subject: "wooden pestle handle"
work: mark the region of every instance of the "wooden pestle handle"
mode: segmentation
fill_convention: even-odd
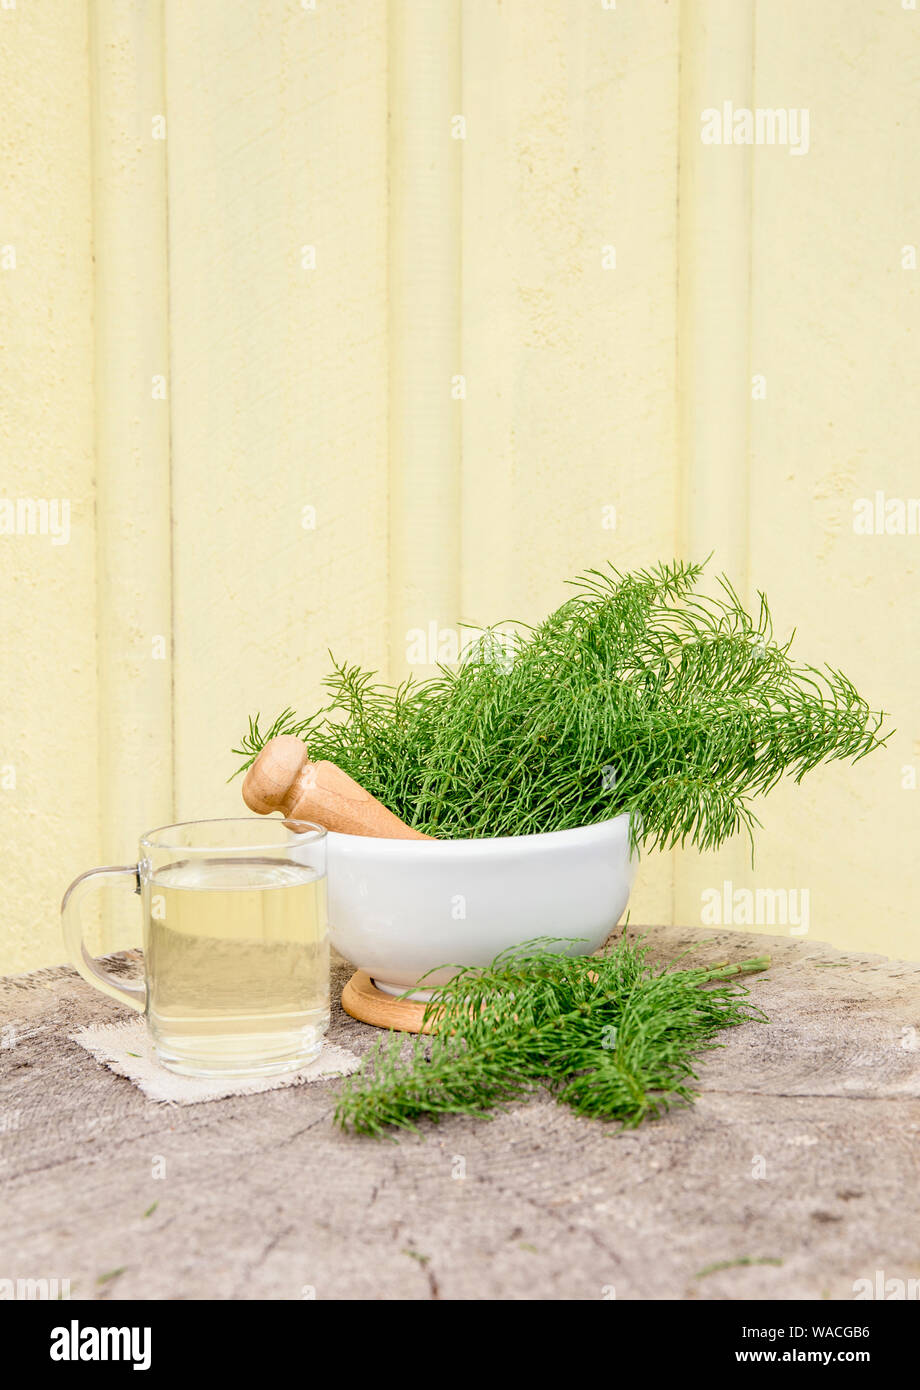
[[[427,840],[431,838],[405,824],[335,764],[326,760],[311,762],[307,757],[305,744],[294,735],[281,735],[266,743],[246,774],[242,789],[243,798],[249,808],[261,814],[279,810],[289,818],[313,821],[334,832],[383,838]]]

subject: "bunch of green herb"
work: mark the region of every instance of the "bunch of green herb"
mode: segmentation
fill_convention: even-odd
[[[767,600],[761,593],[756,618],[748,614],[727,579],[715,597],[696,593],[702,565],[677,563],[631,573],[591,570],[574,582],[574,595],[535,629],[515,624],[513,646],[505,631],[489,630],[470,643],[457,669],[442,668],[434,679],[388,687],[360,667],[336,664],[326,683],[332,698],[326,706],[303,720],[288,708],[264,731],[256,715],[236,752],[247,767],[267,740],[281,733],[295,733],[305,741],[311,758],[333,760],[406,822],[434,837],[488,837],[564,829],[631,812],[634,837],[650,847],[689,843],[701,849],[712,849],[741,828],[750,835],[757,821],[749,804],[786,774],[797,780],[826,759],[859,759],[882,744],[882,713],[873,712],[840,670],[796,665],[789,656],[791,642],[775,642]]]
[[[717,1033],[763,1014],[748,1002],[748,991],[728,981],[735,975],[768,968],[768,957],[712,968],[653,969],[647,961],[647,948],[622,941],[602,957],[575,957],[543,950],[534,942],[501,955],[485,970],[463,970],[434,993],[424,1015],[435,1035],[414,1038],[409,1057],[403,1057],[403,1039],[396,1035],[373,1050],[359,1072],[344,1082],[335,1114],[339,1123],[360,1133],[380,1135],[390,1128],[416,1129],[418,1120],[452,1114],[479,1115],[543,1088],[579,1114],[634,1127],[678,1101],[691,1101],[695,1055],[717,1046]]]

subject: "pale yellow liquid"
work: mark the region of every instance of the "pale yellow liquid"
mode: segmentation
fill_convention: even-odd
[[[158,869],[147,887],[146,971],[148,982],[148,1020],[160,1061],[170,1069],[193,1075],[263,1075],[303,1066],[318,1053],[329,1018],[329,952],[326,922],[325,880],[306,868],[283,861],[264,859],[225,861],[214,858],[180,862]]]

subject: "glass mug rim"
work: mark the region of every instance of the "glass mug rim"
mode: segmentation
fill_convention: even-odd
[[[205,818],[165,824],[148,831],[139,837],[140,849],[169,850],[180,850],[189,854],[210,854],[221,853],[230,855],[250,852],[255,848],[264,851],[281,851],[318,842],[326,838],[326,828],[315,823],[299,819],[254,816]],[[197,827],[230,825],[247,826],[282,827],[288,831],[287,837],[271,841],[261,841],[257,844],[176,844],[162,838],[167,832]]]

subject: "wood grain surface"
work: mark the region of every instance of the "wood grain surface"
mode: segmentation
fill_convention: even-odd
[[[94,1061],[67,1037],[82,1025],[119,1018],[123,1012],[63,967],[0,981],[0,1100],[1,1274],[5,1277],[67,1276],[76,1299],[304,1298],[465,1298],[651,1298],[852,1298],[856,1279],[920,1277],[920,967],[787,938],[654,927],[646,935],[656,957],[673,960],[695,942],[700,963],[773,952],[774,967],[750,987],[772,1022],[739,1027],[701,1061],[698,1102],[627,1135],[573,1115],[543,1095],[487,1121],[450,1120],[392,1144],[347,1136],[332,1125],[337,1082],[181,1108],[159,1106]],[[361,1054],[381,1035],[336,1009],[329,1036]],[[714,1263],[779,1260],[704,1273]],[[338,965],[336,996],[351,968]]]

